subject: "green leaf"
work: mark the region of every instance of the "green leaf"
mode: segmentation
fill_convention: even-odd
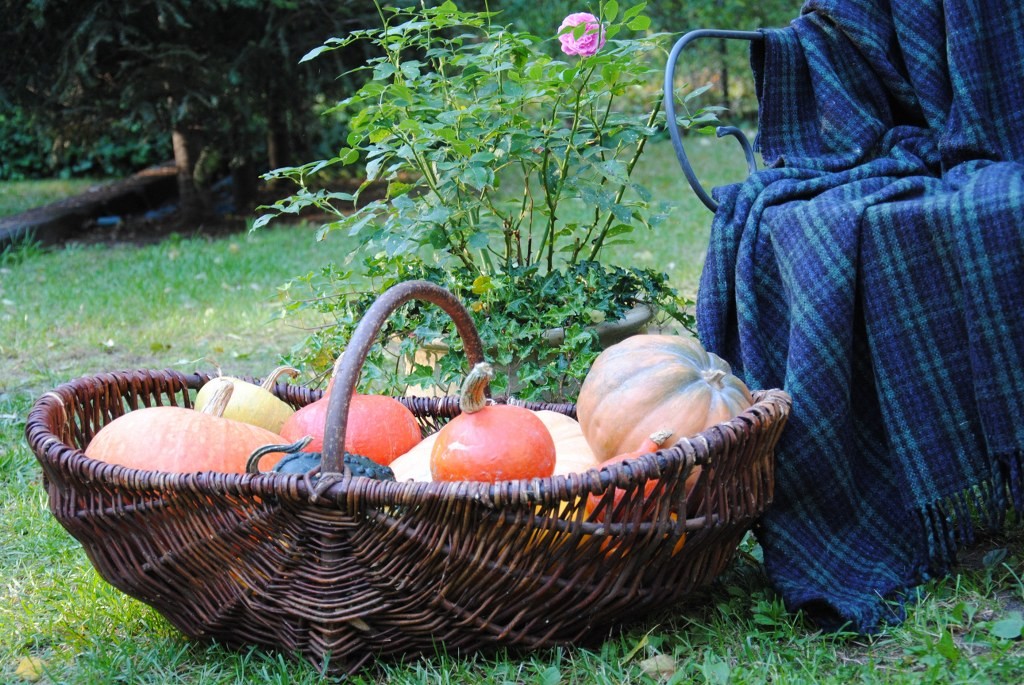
[[[540,685],[559,685],[562,681],[562,675],[560,669],[556,666],[550,666],[541,673],[539,681]]]
[[[641,638],[619,662],[624,665],[629,662],[642,650],[647,646],[651,634],[657,627],[651,629],[648,633],[642,636]]]
[[[617,17],[619,10],[619,6],[617,0],[608,0],[601,9],[602,16],[601,18],[606,21],[614,21]]]
[[[420,67],[423,66],[421,62],[415,60],[411,60],[402,63],[400,67],[403,74],[408,80],[416,80],[420,75]]]
[[[387,194],[387,198],[393,198],[407,193],[415,187],[414,185],[397,181],[392,181],[388,183]]]
[[[448,238],[444,231],[440,229],[435,229],[428,234],[427,239],[428,244],[432,247],[439,250],[444,250],[449,248]]]
[[[683,101],[687,102],[697,97],[708,91],[712,87],[712,83],[708,83],[689,92],[683,97]]]
[[[486,233],[481,231],[472,234],[467,241],[468,248],[479,250],[485,249],[489,243],[489,239]]]
[[[477,295],[482,295],[487,293],[494,289],[494,285],[490,276],[484,275],[480,275],[475,278],[472,284],[472,292]]]
[[[333,164],[336,160],[321,160],[315,164],[307,170],[307,174],[312,175]]]
[[[634,229],[634,227],[628,224],[620,223],[611,227],[607,233],[607,237],[610,238],[621,235],[631,233]]]
[[[420,216],[424,221],[436,224],[444,224],[451,218],[452,211],[448,206],[439,204],[432,207]],[[410,203],[410,210],[415,207]]]
[[[604,64],[601,70],[601,75],[603,80],[608,83],[612,83],[616,81],[620,74],[620,65],[614,63]]]
[[[322,53],[333,49],[332,46],[325,45],[321,45],[311,50],[304,55],[298,62],[302,63],[313,59]]]
[[[623,17],[623,21],[627,22],[635,16],[643,12],[647,5],[647,2],[641,2],[625,10]]]
[[[338,152],[338,157],[343,165],[350,165],[356,163],[359,159],[359,150],[352,148],[343,148]]]
[[[992,624],[990,631],[993,636],[1001,639],[1010,640],[1020,639],[1024,634],[1024,615],[1020,612],[1013,612],[1008,617],[996,622]]]
[[[944,631],[936,646],[938,652],[948,660],[954,663],[960,659],[961,654],[954,641],[951,631]]]
[[[595,167],[601,175],[617,184],[624,185],[629,184],[629,179],[626,164],[619,160],[610,160],[610,161],[595,165]]]
[[[483,189],[490,185],[493,175],[487,167],[474,165],[466,168],[462,178],[466,184],[478,190]]]
[[[394,65],[389,62],[381,62],[375,66],[373,73],[373,80],[377,82],[382,82],[387,80],[397,72],[397,70]]]
[[[728,663],[723,660],[717,660],[712,662],[707,662],[702,666],[702,670],[708,683],[723,684],[728,683],[731,675],[731,669]]]
[[[377,128],[370,132],[369,137],[369,141],[373,144],[381,143],[394,135],[394,133],[390,127],[388,128]]]
[[[643,31],[648,29],[651,24],[650,18],[645,15],[639,15],[630,21],[627,25],[631,30],[638,31]]]

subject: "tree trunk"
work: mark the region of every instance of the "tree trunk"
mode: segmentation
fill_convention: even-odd
[[[248,213],[253,207],[256,201],[258,181],[255,165],[250,158],[246,157],[240,161],[233,164],[231,168],[232,178],[232,188],[234,208],[236,213],[243,214]]]
[[[172,131],[172,144],[177,173],[178,199],[181,220],[186,223],[192,223],[200,220],[203,213],[203,205],[194,180],[194,167],[195,161],[193,152],[194,148],[188,132],[182,127],[176,127]]]
[[[291,152],[290,139],[286,116],[272,99],[268,99],[270,106],[267,116],[267,152],[269,169],[273,170],[291,165]]]

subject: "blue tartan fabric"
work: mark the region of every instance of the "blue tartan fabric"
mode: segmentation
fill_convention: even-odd
[[[811,0],[788,27],[764,31],[764,41],[751,52],[760,105],[759,148],[769,166],[741,183],[716,189],[717,210],[698,296],[698,329],[704,345],[725,357],[752,387],[784,387],[794,398],[792,415],[777,450],[776,498],[756,530],[768,575],[791,609],[801,609],[826,628],[872,632],[902,619],[908,590],[951,569],[958,549],[974,538],[975,527],[998,528],[1011,507],[1024,512],[1024,7],[1018,0],[924,0],[899,4],[883,0]]]

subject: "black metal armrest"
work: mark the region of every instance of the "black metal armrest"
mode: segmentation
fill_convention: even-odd
[[[717,209],[717,204],[704,189],[690,164],[684,148],[675,110],[674,87],[676,64],[683,49],[692,41],[701,38],[737,39],[752,42],[763,40],[762,34],[754,31],[746,31],[707,29],[700,29],[686,33],[675,44],[670,53],[666,67],[664,86],[664,105],[667,117],[667,125],[676,155],[678,161],[690,186],[702,202],[713,212]],[[756,159],[750,142],[739,128],[731,126],[717,126],[716,133],[719,138],[729,135],[735,137],[743,149],[748,167],[748,174],[757,170]]]

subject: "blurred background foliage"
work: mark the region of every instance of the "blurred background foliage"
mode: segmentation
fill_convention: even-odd
[[[179,189],[185,211],[196,186],[231,174],[238,202],[245,202],[264,171],[331,155],[345,136],[345,122],[319,113],[357,88],[366,72],[356,69],[368,59],[359,45],[300,65],[300,58],[327,38],[380,22],[371,3],[340,3],[327,0],[112,0],[84,4],[76,0],[0,0],[0,38],[4,47],[0,54],[0,181],[31,178],[118,177],[173,158],[179,167]],[[653,21],[651,30],[672,33],[673,39],[694,28],[752,29],[786,25],[800,10],[799,0],[650,0],[647,10]],[[680,79],[692,87],[713,84],[700,103],[726,105],[729,123],[754,120],[756,106],[745,44],[739,41],[700,41],[688,48]],[[594,0],[460,0],[461,8],[499,11],[499,22],[545,37],[553,35],[563,16],[575,11],[597,11]],[[416,0],[397,0],[392,4],[410,4]]]

